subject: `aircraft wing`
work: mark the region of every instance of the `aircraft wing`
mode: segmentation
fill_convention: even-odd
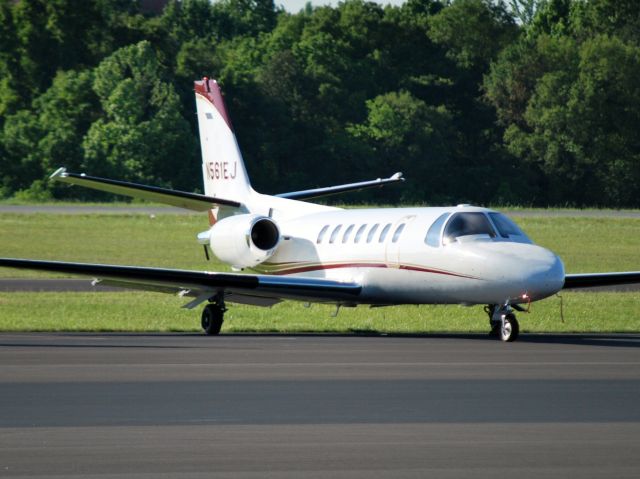
[[[366,181],[335,186],[329,187],[305,190],[301,191],[278,194],[274,196],[288,199],[299,200],[315,198],[353,191],[359,191],[366,189],[377,187],[381,187],[385,185],[405,181],[400,171],[388,178],[383,179],[379,178],[375,180]]]
[[[53,180],[81,186],[116,194],[153,201],[174,206],[197,211],[207,211],[218,206],[226,206],[236,208],[243,208],[242,204],[238,202],[204,195],[133,183],[67,172],[65,168],[60,168],[49,177]]]
[[[127,266],[4,258],[0,258],[0,266],[22,269],[30,269],[94,277],[97,283],[159,292],[172,293],[196,298],[183,307],[193,308],[219,293],[224,291],[226,301],[263,306],[269,306],[285,299],[315,302],[339,303],[356,301],[363,287],[358,284],[311,278],[240,274]]]
[[[602,273],[569,274],[565,275],[565,281],[563,289],[573,289],[603,286],[626,285],[629,284],[640,283],[640,271],[634,272],[624,272]]]

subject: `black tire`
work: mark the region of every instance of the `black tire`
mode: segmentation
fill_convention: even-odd
[[[223,322],[224,311],[218,305],[212,304],[208,304],[204,309],[202,313],[201,321],[201,325],[204,331],[208,335],[219,335]]]
[[[504,342],[512,342],[516,340],[519,334],[519,324],[514,314],[508,314],[504,319],[500,328],[500,339]]]
[[[490,323],[491,329],[489,333],[489,336],[495,338],[500,338],[501,324],[500,322],[492,322]]]

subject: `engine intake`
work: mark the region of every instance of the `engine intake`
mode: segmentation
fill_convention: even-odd
[[[280,238],[280,232],[274,221],[268,218],[263,217],[254,222],[250,231],[251,241],[258,249],[266,251],[274,249],[278,245]]]
[[[197,236],[201,244],[209,244],[214,254],[222,261],[236,268],[243,268],[255,266],[265,261],[273,255],[280,242],[280,231],[274,220],[268,217],[258,215],[245,214],[223,218],[212,226],[210,230]]]

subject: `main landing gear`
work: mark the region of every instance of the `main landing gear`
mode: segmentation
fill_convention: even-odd
[[[507,304],[503,305],[489,305],[485,307],[485,312],[488,314],[491,328],[490,335],[498,338],[505,342],[512,342],[516,340],[519,334],[519,324],[514,313],[512,308]]]
[[[208,335],[216,335],[220,333],[221,327],[224,321],[224,314],[227,310],[225,306],[223,293],[217,295],[203,310],[201,320],[201,325],[204,331]]]

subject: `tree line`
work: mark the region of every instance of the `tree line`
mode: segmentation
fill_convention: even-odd
[[[268,0],[170,0],[159,14],[147,13],[138,0],[0,0],[0,198],[44,199],[57,198],[107,199],[99,193],[52,184],[45,180],[59,165],[78,172],[192,191],[201,190],[200,156],[192,81],[206,76],[219,79],[254,188],[269,194],[366,179],[403,171],[408,180],[403,187],[361,193],[346,200],[432,204],[452,203],[636,207],[640,206],[640,4],[635,0],[409,0],[399,7],[349,0],[332,7],[310,7],[292,15]]]

